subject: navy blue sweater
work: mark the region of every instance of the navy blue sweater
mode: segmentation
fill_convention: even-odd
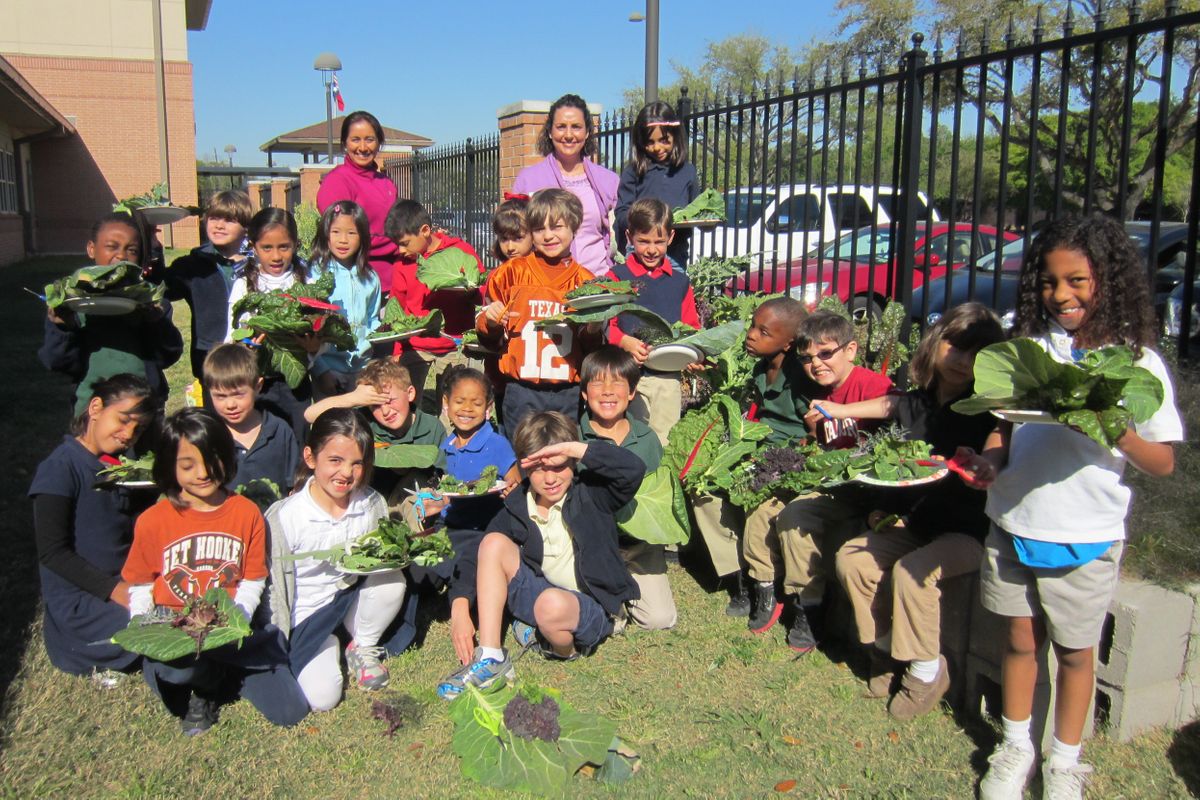
[[[225,259],[210,242],[175,260],[164,274],[167,298],[171,300],[184,299],[191,309],[191,364],[194,377],[202,378],[203,361],[209,351],[224,341],[228,332],[228,299],[234,269],[243,259]]]
[[[675,170],[658,163],[651,163],[643,176],[638,177],[632,163],[627,164],[621,173],[615,212],[615,224],[618,248],[622,253],[627,250],[626,233],[629,208],[636,200],[647,197],[661,200],[673,210],[685,206],[697,197],[700,191],[698,178],[694,167],[690,162],[686,162]],[[686,264],[691,230],[682,229],[675,232],[675,238],[668,250],[670,257],[678,264]]]

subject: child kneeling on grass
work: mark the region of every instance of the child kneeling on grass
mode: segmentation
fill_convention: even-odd
[[[625,602],[639,597],[639,589],[625,567],[618,548],[618,532],[613,514],[633,498],[644,475],[644,462],[634,453],[603,441],[580,442],[578,426],[559,412],[538,412],[528,416],[514,432],[513,445],[527,480],[506,498],[503,510],[493,519],[474,559],[464,553],[458,566],[463,575],[475,574],[480,643],[471,662],[438,685],[438,696],[450,700],[462,693],[468,684],[484,689],[515,679],[513,663],[502,644],[502,619],[506,609],[514,616],[513,637],[521,647],[540,639],[546,656],[569,661],[594,648],[613,631],[613,619]],[[576,481],[576,464],[587,468]]]

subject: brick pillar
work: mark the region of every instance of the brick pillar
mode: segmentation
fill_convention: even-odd
[[[301,203],[309,203],[315,207],[317,195],[320,185],[326,173],[333,168],[328,165],[314,165],[308,164],[300,168],[300,188]]]
[[[497,113],[500,136],[500,192],[510,191],[517,175],[524,168],[544,158],[537,151],[536,144],[551,105],[550,101],[522,100],[499,109]],[[594,130],[598,128],[602,106],[595,104],[588,104]]]
[[[272,178],[270,185],[270,205],[277,208],[287,209],[287,190],[291,180],[290,178]]]
[[[264,207],[263,202],[262,187],[265,185],[269,186],[269,181],[258,180],[248,181],[246,189],[250,199],[252,209],[256,212]]]

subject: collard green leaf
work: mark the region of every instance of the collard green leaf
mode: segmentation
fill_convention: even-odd
[[[475,258],[457,247],[448,247],[438,251],[427,257],[418,258],[418,264],[416,273],[417,279],[431,291],[450,288],[475,289],[480,285],[483,275]]]
[[[569,323],[582,324],[606,322],[619,314],[639,308],[630,298],[629,302],[591,309],[577,311],[573,310],[564,310],[558,314],[534,321],[535,327],[542,328],[556,324]]]
[[[675,342],[690,345],[704,352],[706,356],[715,357],[735,346],[740,336],[745,332],[746,324],[740,321],[732,321],[718,326],[681,336]]]
[[[619,528],[632,537],[651,544],[684,544],[690,539],[690,527],[686,520],[686,506],[684,510],[684,521],[681,525],[677,512],[677,499],[682,499],[682,490],[676,477],[669,467],[661,466],[654,471],[646,475],[633,500],[615,514]]]
[[[427,469],[435,464],[440,447],[433,445],[399,444],[380,446],[377,442],[375,450],[375,466],[379,468],[404,470],[409,469]]]
[[[56,308],[68,299],[99,296],[127,298],[144,305],[158,302],[164,297],[165,286],[152,284],[143,280],[140,266],[129,262],[121,261],[106,266],[95,265],[81,268],[43,287],[47,305],[51,308]]]
[[[240,609],[236,607],[228,593],[221,588],[212,588],[205,594],[204,601],[216,605],[219,622],[208,629],[200,645],[181,627],[176,626],[173,619],[152,622],[140,617],[131,620],[129,626],[113,635],[112,642],[131,652],[135,652],[157,661],[166,662],[242,640],[250,634],[250,624]],[[190,609],[190,603],[177,617],[186,614]]]
[[[710,187],[700,193],[695,199],[685,206],[675,209],[672,214],[674,223],[696,220],[717,220],[724,221],[726,217],[725,197],[720,193]]]

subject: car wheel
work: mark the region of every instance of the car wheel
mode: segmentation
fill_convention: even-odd
[[[861,295],[851,299],[850,308],[851,318],[858,324],[881,321],[883,310],[877,302],[869,296]]]

